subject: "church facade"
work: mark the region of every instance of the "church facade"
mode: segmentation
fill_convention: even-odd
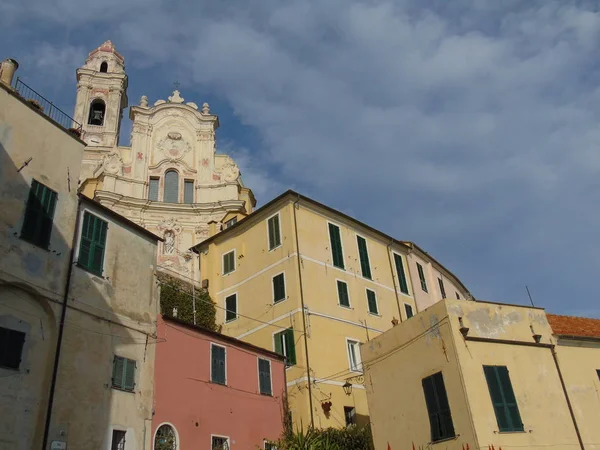
[[[157,265],[187,278],[197,279],[198,269],[189,249],[209,237],[210,223],[215,222],[218,228],[229,226],[252,212],[256,203],[252,191],[243,185],[239,168],[231,157],[216,153],[215,136],[219,123],[218,117],[212,113],[207,102],[200,106],[183,98],[177,89],[166,100],[160,99],[152,103],[143,95],[137,105],[130,108],[129,115],[132,122],[130,145],[122,146],[119,142],[123,112],[128,105],[127,89],[128,83],[124,61],[111,42],[107,41],[88,55],[84,65],[77,70],[77,92],[74,119],[82,125],[82,139],[87,143],[80,175],[81,189],[83,193],[165,239],[158,250]]]

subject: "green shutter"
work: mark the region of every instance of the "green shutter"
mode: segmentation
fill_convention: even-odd
[[[232,251],[222,256],[224,257],[223,258],[223,273],[224,275],[230,273],[234,271],[235,267],[234,251]]]
[[[283,338],[284,332],[281,332],[274,335],[274,338],[275,352],[281,355],[285,356],[283,345]]]
[[[123,388],[124,382],[123,378],[123,374],[125,369],[125,358],[117,356],[115,356],[113,360],[112,384],[113,387],[119,388]]]
[[[116,388],[131,391],[133,391],[135,386],[135,379],[136,361],[125,358],[124,357],[114,356],[113,362],[112,381],[112,386]]]
[[[346,283],[342,281],[338,280],[337,282],[338,296],[339,303],[341,306],[350,307],[349,296],[348,291],[348,287]]]
[[[455,434],[442,373],[439,372],[422,380],[423,389],[430,423],[431,435],[432,441],[437,441],[443,439],[454,437]]]
[[[295,346],[294,333],[291,327],[284,332],[286,337],[285,342],[286,355],[287,359],[288,365],[296,365],[296,355]]]
[[[403,266],[402,257],[399,255],[394,253],[394,258],[397,274],[399,284],[401,292],[408,295],[408,286],[406,277],[405,272]]]
[[[340,232],[340,228],[337,226],[330,223],[329,226],[330,242],[332,254],[333,265],[341,269],[345,269],[344,263],[342,246]]]
[[[499,429],[499,431],[523,431],[524,429],[521,419],[518,407],[510,379],[507,367],[503,366],[484,366],[484,371],[496,417]]]
[[[21,237],[31,243],[44,248],[48,248],[53,225],[53,220],[56,207],[57,197],[57,193],[33,179],[29,194],[25,211],[25,215],[21,232]]]
[[[260,394],[267,395],[272,395],[272,388],[270,368],[270,361],[258,358],[259,382]]]
[[[135,375],[136,363],[134,360],[126,359],[125,364],[123,380],[123,389],[128,390],[133,390],[135,385]]]
[[[362,236],[357,236],[357,240],[362,276],[369,279],[372,277],[371,272],[367,244],[366,240]]]
[[[78,259],[78,264],[87,270],[97,275],[102,276],[103,266],[108,225],[107,222],[85,211],[84,215]]]
[[[373,314],[378,314],[378,306],[377,304],[376,295],[374,291],[367,289],[366,292],[367,293],[368,307],[369,312]]]
[[[278,214],[268,219],[269,251],[281,245],[280,227],[279,220],[279,216]]]
[[[211,381],[215,383],[224,384],[226,383],[225,354],[225,348],[216,345],[212,345],[211,348]]]
[[[227,297],[225,302],[226,312],[226,321],[236,320],[237,316],[237,294],[234,294]]]
[[[442,279],[440,278],[438,278],[438,282],[442,299],[445,299],[446,297],[445,287]]]
[[[405,304],[405,310],[407,318],[408,319],[412,317],[414,315],[413,312],[412,306],[408,304]]]
[[[284,275],[283,273],[273,277],[274,304],[280,301],[285,300],[286,296]]]
[[[422,289],[424,292],[428,292],[427,285],[424,273],[423,267],[418,263],[417,262],[417,267],[420,281]]]

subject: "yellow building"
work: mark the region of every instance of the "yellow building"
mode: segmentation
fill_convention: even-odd
[[[485,302],[465,302],[447,299],[428,308],[410,320],[391,329],[361,347],[375,449],[423,448],[464,449],[490,448],[567,449],[600,449],[600,405],[598,372],[600,351],[600,320],[585,319],[546,315],[543,309]]]
[[[470,299],[470,294],[460,281],[436,261],[414,244],[397,240],[337,211],[292,191],[287,191],[253,213],[215,235],[221,225],[211,222],[211,237],[192,248],[199,255],[201,280],[221,310],[218,318],[224,333],[286,355],[288,359],[287,379],[290,409],[294,424],[341,427],[349,423],[366,423],[368,415],[359,346],[392,327],[393,322],[402,321],[445,296]]]

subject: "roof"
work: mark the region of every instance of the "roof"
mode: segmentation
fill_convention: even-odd
[[[547,315],[548,321],[555,335],[573,337],[596,338],[600,338],[600,319],[595,319],[582,317],[548,314]]]
[[[402,241],[394,238],[350,216],[290,189],[270,201],[233,225],[212,236],[191,248],[193,252],[200,253],[200,248],[204,248],[216,240],[233,233],[240,227],[247,222],[267,211],[273,205],[286,199],[305,202],[326,210],[366,229],[384,239],[401,246],[417,250],[425,255],[442,268],[459,283],[466,292],[470,292],[464,285],[461,280],[421,248],[414,243],[409,241]]]
[[[182,320],[166,315],[161,315],[164,320],[178,325],[213,337],[216,339],[230,343],[234,345],[248,349],[258,353],[264,354],[276,359],[284,361],[285,360],[285,356],[279,354],[261,347],[245,342],[230,336],[225,335],[220,333],[198,325],[191,324]]]
[[[81,193],[77,193],[80,199],[91,204],[95,207],[99,209],[104,213],[112,218],[116,221],[126,226],[134,229],[145,235],[145,236],[157,241],[164,241],[164,239],[153,233],[148,230],[140,225],[128,219],[107,207],[96,201],[88,197]]]

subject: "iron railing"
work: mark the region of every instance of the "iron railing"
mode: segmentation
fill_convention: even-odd
[[[74,129],[81,132],[83,126],[43,96],[26,84],[17,77],[15,85],[15,89],[19,94],[23,98],[41,111],[48,117],[65,129]]]

